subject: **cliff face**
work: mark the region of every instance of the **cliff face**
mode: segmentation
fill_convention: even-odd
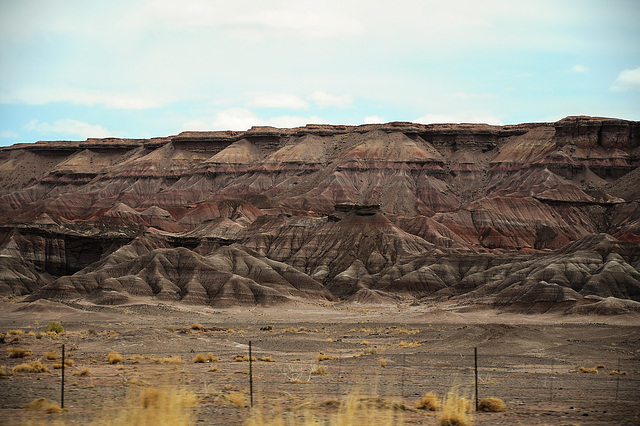
[[[311,125],[298,129],[253,128],[245,132],[185,132],[175,136],[145,140],[92,139],[82,142],[41,142],[0,148],[0,293],[29,294],[31,298],[84,298],[101,303],[119,303],[141,295],[217,305],[271,303],[300,298],[365,301],[394,300],[398,298],[471,297],[479,303],[521,306],[533,294],[547,294],[548,302],[535,304],[539,309],[583,303],[586,295],[640,300],[638,243],[640,239],[638,168],[640,164],[640,123],[620,120],[570,116],[556,123],[540,123],[511,126],[390,124],[354,126]],[[517,253],[519,264],[541,265],[578,255],[554,252],[576,241],[589,241],[595,234],[619,256],[615,260],[625,291],[604,290],[592,280],[614,260],[567,266],[581,271],[535,276],[518,270],[507,253]],[[519,276],[505,287],[496,287],[496,273]],[[515,285],[533,286],[531,291],[507,289]],[[466,266],[469,259],[483,259],[474,266]]]

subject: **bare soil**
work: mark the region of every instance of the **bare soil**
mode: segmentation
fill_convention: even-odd
[[[293,304],[278,307],[217,309],[139,299],[126,306],[103,306],[41,302],[26,304],[17,298],[0,302],[0,332],[5,334],[5,343],[0,344],[0,362],[7,374],[0,377],[0,424],[61,421],[65,424],[85,424],[100,416],[114,414],[135,399],[138,391],[147,386],[179,386],[199,395],[198,422],[206,424],[241,424],[250,412],[250,390],[253,386],[254,406],[269,410],[275,407],[293,416],[326,418],[336,412],[346,395],[357,391],[378,406],[395,407],[397,417],[414,424],[437,424],[437,414],[414,409],[416,400],[429,390],[441,395],[457,386],[473,403],[475,390],[474,349],[478,355],[478,397],[501,397],[509,408],[503,413],[472,413],[476,425],[548,424],[640,424],[640,317],[636,315],[601,317],[507,314],[492,310],[458,313],[448,310],[446,305],[428,307],[403,305],[374,306]],[[41,397],[61,403],[61,370],[52,366],[61,360],[45,360],[45,352],[56,352],[59,357],[64,343],[66,359],[72,359],[74,365],[65,369],[64,413],[54,414],[24,410],[27,403]],[[51,373],[12,373],[13,366],[38,359],[50,368]],[[45,328],[50,321],[60,321],[64,327],[63,335],[46,335]],[[31,350],[31,358],[9,358],[9,346]],[[216,362],[195,363],[191,360],[199,353],[211,353],[220,359]],[[123,362],[111,365],[106,359],[109,352],[122,354]],[[255,362],[236,361],[236,357],[248,355],[250,341]],[[182,363],[161,362],[171,357],[182,357]],[[246,401],[233,404],[233,396],[243,396]],[[317,367],[323,367],[327,374],[312,374]],[[22,330],[23,334],[7,334],[12,330]],[[320,352],[330,358],[319,361]],[[91,375],[78,375],[87,368]]]

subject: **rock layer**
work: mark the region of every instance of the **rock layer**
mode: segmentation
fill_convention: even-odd
[[[175,136],[144,140],[92,139],[82,142],[41,142],[0,148],[0,293],[40,298],[85,298],[96,303],[122,303],[139,296],[217,305],[271,303],[293,300],[345,300],[357,303],[452,298],[459,301],[525,311],[616,312],[635,309],[635,305],[614,300],[638,301],[640,214],[637,179],[640,162],[640,123],[614,119],[570,116],[558,122],[507,126],[395,124],[354,126],[311,125],[293,129],[257,127],[244,132],[185,132]]]

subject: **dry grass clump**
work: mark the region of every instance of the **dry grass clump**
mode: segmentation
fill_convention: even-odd
[[[262,361],[265,362],[275,362],[273,358],[270,356],[265,356],[259,359]]]
[[[9,353],[9,357],[12,358],[24,358],[33,356],[32,352],[22,348],[14,347],[11,347],[6,349]]]
[[[46,360],[56,360],[58,357],[57,353],[51,351],[43,353]]]
[[[236,362],[247,362],[250,360],[248,355],[237,355],[234,360]],[[255,356],[251,356],[251,361],[257,361],[257,359]]]
[[[107,361],[111,364],[116,364],[122,362],[124,358],[122,355],[116,352],[110,352],[107,356]]]
[[[204,328],[201,324],[197,323],[193,323],[190,328],[192,329],[190,330],[203,331],[204,329]]]
[[[25,409],[30,410],[44,411],[51,414],[55,413],[59,413],[63,411],[57,403],[48,400],[44,398],[39,398],[25,405]]]
[[[317,361],[320,361],[337,359],[337,357],[335,356],[330,356],[326,355],[323,353],[319,353],[317,356]]]
[[[24,334],[24,331],[19,329],[15,329],[13,330],[9,330],[7,334],[9,335],[16,336],[20,336]]]
[[[207,360],[206,356],[202,353],[199,353],[195,355],[195,356],[192,360],[193,363],[203,363],[207,362]]]
[[[245,406],[247,402],[247,398],[246,397],[243,393],[239,392],[230,392],[229,394],[225,395],[225,399],[230,402],[230,403],[239,407],[243,407]]]
[[[592,368],[580,367],[580,371],[583,373],[593,374],[597,374],[598,372],[597,368]]]
[[[8,374],[7,371],[6,366],[0,366],[0,377],[5,376],[9,375]]]
[[[485,398],[480,401],[478,407],[478,411],[491,412],[503,412],[508,410],[505,404],[502,399],[490,397],[491,398]]]
[[[387,364],[388,364],[388,360],[385,358],[381,358],[380,361],[380,365],[382,368],[386,368]]]
[[[73,374],[73,376],[75,376],[86,377],[91,376],[91,371],[89,368],[85,368],[77,372],[76,370]]]
[[[137,398],[131,397],[129,406],[122,408],[116,416],[106,413],[94,420],[93,424],[108,425],[169,425],[184,426],[196,424],[196,408],[198,404],[198,398],[194,393],[173,388],[146,388],[141,390]]]
[[[329,374],[327,371],[326,367],[322,365],[316,365],[311,372],[312,375],[325,375]]]
[[[107,359],[110,364],[116,364],[122,362],[124,358],[122,355],[116,352],[111,352],[107,355]]]
[[[43,364],[39,361],[33,361],[30,363],[26,363],[20,364],[12,368],[13,373],[51,373],[47,366]]]
[[[362,345],[370,345],[371,343],[369,341],[365,340],[359,343]]]
[[[399,347],[408,348],[418,347],[423,345],[417,342],[416,341],[412,342],[401,341],[398,345]]]
[[[416,403],[415,407],[418,409],[432,411],[436,411],[440,409],[440,403],[438,399],[436,394],[432,392],[428,392],[423,395]]]
[[[74,360],[70,359],[66,359],[64,363],[65,367],[73,367],[74,363]],[[55,369],[61,369],[62,367],[62,363],[57,363],[52,366]]]
[[[45,331],[48,333],[61,334],[65,331],[61,323],[57,321],[52,321],[47,324]]]
[[[438,416],[439,424],[442,426],[463,426],[472,425],[473,421],[471,416],[469,413],[471,409],[471,404],[469,400],[463,396],[461,394],[458,387],[453,387],[443,399],[440,412]]]

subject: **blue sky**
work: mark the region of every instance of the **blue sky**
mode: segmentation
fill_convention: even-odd
[[[245,130],[254,125],[296,127],[311,123],[354,124],[396,121],[433,122],[482,122],[500,124],[556,120],[569,115],[588,115],[640,120],[640,0],[522,1],[339,0],[312,1],[206,0],[90,1],[0,0],[0,145],[41,140],[75,140],[110,136],[134,138],[172,135],[184,130]]]

